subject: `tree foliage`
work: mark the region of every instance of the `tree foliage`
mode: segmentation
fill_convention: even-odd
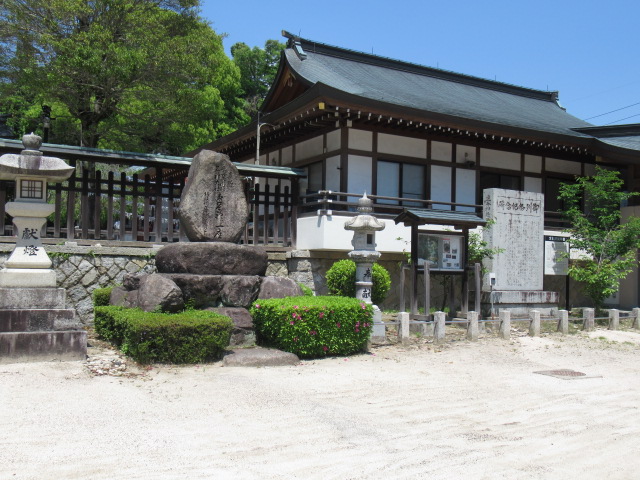
[[[222,39],[198,14],[199,0],[0,0],[0,111],[13,114],[14,130],[19,134],[38,122],[43,104],[50,105],[52,109],[54,140],[87,146],[173,154],[179,154],[229,132],[248,121],[240,98],[240,70],[224,53]]]
[[[624,278],[637,263],[636,253],[640,245],[640,218],[632,217],[622,224],[620,207],[630,198],[639,194],[622,191],[623,183],[618,172],[597,167],[595,174],[590,177],[578,177],[575,184],[561,184],[559,198],[565,202],[565,207],[562,213],[571,225],[566,231],[571,234],[571,247],[583,251],[583,257],[580,261],[574,262],[569,266],[569,275],[574,279],[584,283],[584,291],[593,301],[596,307],[601,308],[606,298],[617,292],[620,280]]]
[[[263,49],[258,47],[251,48],[244,43],[238,42],[231,47],[231,52],[234,62],[241,71],[241,84],[245,110],[250,116],[254,116],[258,111],[277,73],[280,54],[286,45],[276,40],[267,40]]]

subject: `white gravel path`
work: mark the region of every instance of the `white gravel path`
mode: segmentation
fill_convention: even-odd
[[[375,347],[370,355],[307,361],[292,367],[230,368],[218,364],[186,367],[155,366],[148,371],[134,370],[131,376],[95,375],[83,362],[0,365],[0,479],[437,479],[640,479],[640,457],[637,452],[640,425],[640,333],[624,332],[614,340],[599,332],[566,336],[518,337],[508,342],[488,337],[475,344],[457,340],[438,348],[421,339],[408,346]],[[602,378],[564,380],[532,373],[536,371],[569,368]]]

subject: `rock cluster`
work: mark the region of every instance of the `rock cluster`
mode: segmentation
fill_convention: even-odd
[[[155,257],[157,272],[151,275],[126,275],[123,287],[113,288],[111,295],[111,304],[140,308],[147,311],[177,312],[187,307],[212,310],[230,317],[235,325],[231,344],[236,345],[253,340],[253,322],[247,309],[255,299],[278,298],[303,295],[301,289],[292,279],[280,277],[265,277],[268,263],[267,251],[261,247],[236,244],[245,228],[248,215],[248,206],[238,171],[226,155],[204,150],[195,157],[190,168],[187,185],[182,194],[180,208],[180,220],[191,243],[177,243],[163,247]]]

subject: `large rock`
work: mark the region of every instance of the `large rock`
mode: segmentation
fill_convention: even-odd
[[[156,269],[161,273],[181,273],[211,275],[265,275],[268,263],[267,252],[263,247],[248,246],[217,242],[202,242],[200,243],[176,243],[168,245],[159,250],[155,258]]]
[[[282,298],[301,296],[304,295],[301,288],[294,280],[284,277],[266,277],[262,280],[258,296],[259,299]]]
[[[219,308],[207,308],[206,310],[215,312],[228,317],[233,321],[234,326],[230,340],[230,345],[235,346],[245,345],[246,346],[255,344],[255,335],[253,329],[253,320],[248,310],[244,308],[232,307],[221,307]]]
[[[180,274],[157,274],[165,277],[174,282],[182,291],[184,301],[190,303],[196,308],[203,308],[224,306],[235,307],[249,307],[253,301],[257,299],[261,281],[261,277],[257,276],[235,275],[202,275]]]
[[[238,242],[244,230],[247,221],[249,210],[242,183],[237,169],[230,161],[228,156],[208,150],[203,150],[193,158],[188,175],[188,181],[182,193],[179,213],[180,221],[189,240],[196,242],[214,241],[219,242]]]
[[[171,279],[159,274],[152,274],[141,279],[140,286],[138,293],[138,307],[145,311],[149,311],[160,310],[164,312],[177,312],[184,309],[184,302],[182,293],[179,287]]]
[[[229,367],[252,367],[275,366],[298,365],[299,359],[295,354],[274,349],[258,348],[246,348],[233,350],[223,358],[223,365]]]

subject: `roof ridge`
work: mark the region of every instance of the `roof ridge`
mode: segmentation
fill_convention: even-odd
[[[321,54],[379,66],[387,68],[419,74],[479,87],[547,101],[558,104],[558,91],[545,91],[521,86],[452,71],[418,64],[406,61],[331,45],[302,38],[283,30],[282,35],[288,39],[287,48],[293,48],[297,45],[310,53]]]

